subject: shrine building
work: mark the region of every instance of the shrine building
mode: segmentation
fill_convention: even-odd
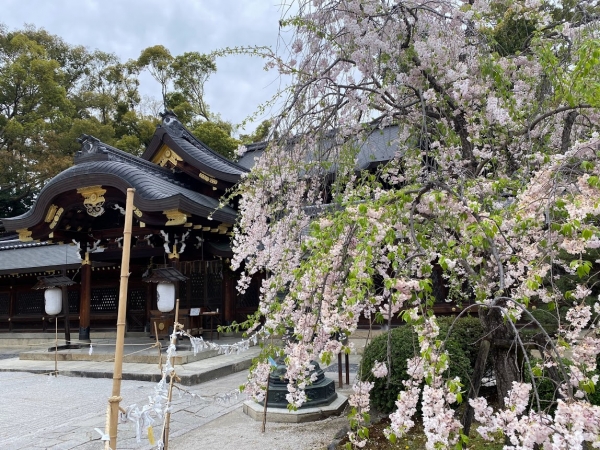
[[[258,279],[243,296],[238,294],[235,286],[238,276],[228,268],[232,255],[230,240],[237,213],[235,204],[219,204],[225,193],[238,182],[248,169],[214,152],[190,133],[172,113],[166,112],[143,156],[137,157],[106,144],[91,136],[84,135],[79,138],[81,149],[75,156],[73,166],[58,174],[43,187],[30,210],[21,216],[1,219],[5,231],[0,239],[0,331],[41,331],[49,328],[51,319],[44,311],[44,289],[35,289],[40,277],[62,275],[75,283],[63,288],[64,304],[68,304],[68,327],[78,331],[79,341],[89,341],[95,330],[116,330],[126,193],[128,188],[135,188],[126,321],[126,331],[166,335],[173,318],[156,310],[156,284],[145,282],[156,268],[175,268],[185,277],[177,286],[177,294],[186,326],[200,329],[206,326],[196,312],[213,312],[214,324],[243,320],[258,307]],[[59,328],[65,322],[59,317]]]

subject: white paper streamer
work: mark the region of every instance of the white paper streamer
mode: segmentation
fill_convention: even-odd
[[[140,407],[134,404],[125,409],[125,413],[121,413],[120,418],[122,423],[132,422],[135,427],[137,443],[141,443],[142,432],[155,423],[163,421],[166,413],[172,411],[172,403],[168,403],[168,388],[167,377],[175,376],[175,370],[172,363],[172,358],[177,354],[175,344],[171,343],[166,350],[166,360],[162,367],[162,375],[161,379],[154,388],[154,394],[148,397],[148,404]],[[257,345],[260,331],[255,333],[247,339],[242,340],[234,344],[228,344],[222,345],[206,341],[201,337],[194,337],[183,331],[174,331],[170,338],[172,343],[177,335],[188,337],[195,355],[204,350],[216,350],[219,355],[229,355],[238,354],[248,350],[251,345]],[[238,399],[240,395],[239,389],[229,392],[216,395],[211,402],[216,404],[224,405]],[[184,398],[189,394],[191,406],[193,399],[205,402],[210,401],[201,395],[187,391],[180,391],[179,399]],[[164,450],[164,443],[161,438],[156,444],[157,450]],[[97,428],[95,430],[101,434],[103,440],[109,440],[101,430]],[[93,346],[90,344],[89,355],[93,353]]]
[[[105,434],[105,432],[98,428],[94,428],[94,430],[98,432],[101,436],[100,440],[103,441],[109,441],[110,439],[109,435],[107,434]]]

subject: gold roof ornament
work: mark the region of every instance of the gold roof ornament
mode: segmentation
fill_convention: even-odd
[[[167,218],[168,219],[165,226],[176,226],[183,225],[187,223],[188,214],[177,209],[163,211]]]
[[[33,241],[32,235],[32,231],[31,231],[27,229],[18,229],[16,230],[19,236],[19,240],[23,242],[26,242]]]
[[[58,206],[53,204],[51,204],[46,215],[45,220],[46,223],[51,223],[54,218],[58,210]]]
[[[203,172],[199,172],[199,178],[207,182],[208,183],[215,185],[218,184],[218,180],[208,175]]]
[[[99,185],[96,186],[93,186],[77,189],[77,193],[82,195],[84,198],[83,204],[86,208],[87,214],[93,217],[97,217],[101,216],[105,212],[103,207],[105,202],[104,194],[106,193],[106,189],[104,189]]]
[[[178,154],[166,145],[163,145],[157,153],[152,159],[152,162],[160,166],[165,167],[169,161],[173,166],[176,166],[178,162],[183,160]]]
[[[55,210],[52,208],[56,205],[52,205],[46,217],[46,222],[49,222],[49,227],[50,229],[54,229],[58,223],[62,214],[63,214],[64,210],[62,207]],[[53,215],[50,220],[48,220],[51,211],[53,211]]]
[[[221,223],[218,227],[218,233],[221,234],[226,234],[229,228],[230,226],[231,228],[231,224],[225,223]]]

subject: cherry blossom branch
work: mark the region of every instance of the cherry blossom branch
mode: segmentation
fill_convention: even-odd
[[[537,117],[527,125],[525,129],[517,132],[516,135],[524,135],[528,133],[546,118],[553,116],[562,112],[580,109],[593,108],[593,106],[588,104],[579,104],[574,106],[563,106],[547,112]]]

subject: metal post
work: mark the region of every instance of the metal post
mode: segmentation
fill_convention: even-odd
[[[346,383],[348,385],[350,385],[350,376],[349,361],[349,357],[348,353],[345,353],[345,365]]]
[[[339,353],[338,354],[338,379],[339,383],[338,386],[339,388],[343,388],[344,384],[343,385],[342,366],[342,356],[341,352]]]
[[[122,376],[122,370],[124,346],[125,329],[127,294],[128,288],[129,268],[133,207],[133,201],[135,189],[127,188],[126,208],[124,230],[123,251],[122,255],[117,327],[117,331],[113,380],[112,395],[108,400],[109,404],[109,414],[108,427],[109,441],[107,441],[105,448],[116,450],[119,404],[121,400],[120,391]]]

